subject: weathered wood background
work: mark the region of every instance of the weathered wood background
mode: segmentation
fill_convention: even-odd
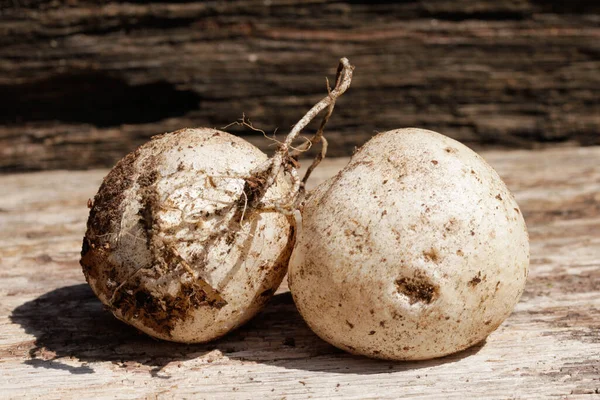
[[[325,75],[333,76],[338,57],[347,56],[357,68],[353,86],[341,101],[329,127],[330,155],[347,155],[376,131],[412,126],[434,129],[470,144],[537,147],[547,144],[600,144],[600,3],[596,0],[520,0],[342,1],[314,0],[208,1],[0,0],[0,171],[107,167],[152,135],[189,126],[221,127],[240,118],[243,112],[269,133],[277,127],[285,133],[325,91]],[[252,140],[264,147],[267,142],[255,135]],[[250,134],[247,130],[231,128],[235,133]]]
[[[443,359],[419,362],[388,362],[347,355],[322,341],[302,322],[285,284],[262,313],[244,327],[211,344],[201,345],[181,345],[151,340],[110,316],[86,285],[78,263],[87,214],[86,200],[93,196],[106,170],[41,172],[0,176],[0,389],[0,399],[67,399],[108,398],[305,399],[421,398],[436,399],[600,399],[600,162],[600,147],[528,151],[498,151],[482,153],[512,188],[528,223],[531,241],[531,270],[524,295],[511,316],[483,344]],[[347,160],[329,159],[313,175],[313,185],[336,173]]]

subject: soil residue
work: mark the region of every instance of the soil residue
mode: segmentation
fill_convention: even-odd
[[[398,292],[408,297],[410,305],[418,302],[426,304],[429,304],[436,299],[439,293],[439,286],[432,283],[426,275],[422,271],[418,271],[411,277],[403,277],[396,280],[395,282]]]
[[[178,321],[189,319],[190,312],[204,305],[212,307],[218,305],[211,301],[201,287],[192,283],[182,283],[178,292],[175,296],[165,294],[158,296],[149,291],[136,279],[124,287],[119,292],[113,302],[114,308],[119,310],[123,317],[128,320],[136,319],[142,321],[144,325],[163,335],[170,336]]]

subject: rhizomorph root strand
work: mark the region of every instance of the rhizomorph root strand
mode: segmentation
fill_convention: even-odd
[[[307,170],[302,180],[301,188],[302,192],[306,183],[312,172],[325,157],[326,153],[327,153],[328,143],[324,135],[324,129],[332,114],[335,106],[335,100],[329,104],[329,105],[318,130],[308,142],[312,145],[323,142],[321,150]],[[311,146],[300,146],[300,148],[295,150],[290,156],[295,160],[301,153],[309,150]],[[340,85],[343,78],[340,67],[342,67],[342,64],[340,64],[336,78],[336,88]],[[328,93],[331,95],[331,89],[329,85],[329,81],[327,80]]]
[[[267,135],[267,133],[262,129],[255,127],[250,120],[250,119],[245,116],[245,113],[242,113],[242,117],[240,120],[232,122],[225,126],[220,129],[224,130],[234,125],[246,127],[256,132],[260,132],[267,139],[271,141],[276,145],[280,145],[283,143],[277,139],[276,139],[275,135],[277,131],[276,127],[274,131],[272,137]]]
[[[316,104],[301,118],[288,135],[278,151],[274,156],[269,167],[270,173],[265,186],[265,191],[274,183],[282,168],[285,164],[284,159],[290,156],[289,151],[290,147],[299,134],[308,124],[313,119],[323,110],[332,106],[343,93],[349,88],[351,81],[354,67],[350,65],[348,59],[342,58],[338,67],[335,88],[328,93],[328,95]],[[326,123],[329,117],[327,115],[322,126]]]
[[[285,166],[297,163],[297,155],[309,149],[314,143],[323,142],[322,150],[310,166],[306,176],[300,181],[296,175],[288,174],[292,183],[293,188],[291,196],[293,200],[289,201],[290,196],[286,196],[279,208],[289,208],[298,204],[298,198],[303,190],[302,187],[314,169],[324,157],[327,149],[327,142],[323,135],[324,128],[330,117],[337,99],[348,89],[351,83],[354,68],[346,58],[342,58],[338,67],[335,86],[332,90],[328,85],[328,95],[316,104],[301,118],[288,135],[284,142],[280,143],[278,150],[272,158],[252,172],[253,176],[265,177],[265,183],[261,186],[259,195],[254,197],[249,204],[250,209],[260,209],[263,198],[270,187],[274,184],[282,169],[286,168],[286,172],[291,171]],[[313,119],[324,109],[328,109],[317,132],[310,141],[296,148],[292,147],[293,142],[307,125]],[[294,152],[290,153],[291,148]]]

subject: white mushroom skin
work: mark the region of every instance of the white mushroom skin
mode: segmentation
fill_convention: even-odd
[[[482,341],[508,317],[524,290],[529,264],[529,244],[525,222],[514,198],[496,172],[477,154],[459,142],[432,131],[410,128],[380,133],[364,145],[337,176],[322,184],[311,195],[303,208],[303,225],[291,258],[289,268],[289,286],[299,311],[313,331],[326,341],[348,352],[384,359],[405,360],[431,359],[457,352]]]
[[[283,215],[272,212],[253,212],[245,206],[250,195],[245,196],[250,172],[266,161],[267,156],[245,140],[213,129],[202,128],[183,130],[158,136],[121,160],[105,179],[93,202],[83,246],[81,264],[87,280],[100,300],[111,309],[116,317],[157,338],[184,343],[204,342],[214,339],[241,325],[257,313],[276,290],[284,276],[291,251],[293,233],[288,219]],[[281,177],[264,195],[265,200],[279,199],[290,191],[290,183]]]

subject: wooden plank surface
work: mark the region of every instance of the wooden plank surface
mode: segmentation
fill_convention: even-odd
[[[600,3],[596,0],[524,0],[346,1],[330,0],[156,1],[56,0],[0,0],[0,171],[52,169],[83,169],[107,167],[153,135],[189,126],[222,127],[240,118],[243,112],[267,132],[288,130],[325,91],[325,76],[333,77],[338,59],[346,55],[356,67],[352,88],[339,102],[328,128],[331,155],[347,155],[373,133],[410,125],[433,129],[468,143],[526,147],[561,142],[600,145],[600,46]],[[231,127],[234,132],[251,136],[251,130]],[[264,144],[260,133],[251,139]]]
[[[531,239],[531,272],[524,296],[509,319],[481,345],[442,359],[419,362],[392,362],[372,360],[343,353],[317,338],[301,320],[285,284],[260,316],[217,342],[201,345],[182,345],[156,341],[115,320],[102,306],[85,283],[77,261],[87,213],[86,200],[94,194],[106,170],[71,172],[62,171],[0,176],[0,398],[80,399],[85,398],[263,398],[267,399],[342,398],[537,398],[600,399],[600,147],[488,153],[482,153],[512,188],[528,222]],[[347,160],[335,159],[326,161],[314,176],[313,185],[336,172]]]

